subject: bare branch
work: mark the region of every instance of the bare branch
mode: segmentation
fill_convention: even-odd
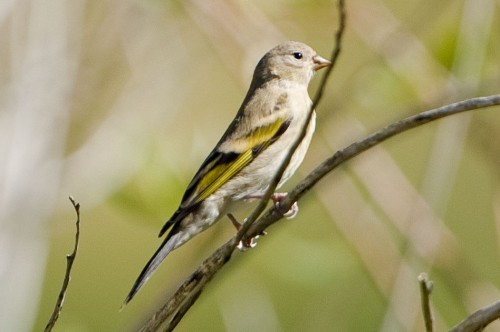
[[[343,149],[338,151],[332,156],[317,167],[289,193],[285,200],[280,203],[280,209],[286,211],[301,197],[307,192],[319,181],[334,169],[363,152],[377,145],[394,136],[414,128],[442,118],[463,112],[494,106],[500,105],[500,94],[470,99],[447,105],[411,116],[390,125],[359,141],[354,143]],[[269,209],[263,217],[251,227],[247,234],[250,237],[260,234],[266,228],[277,221],[281,218],[275,209]]]
[[[321,100],[329,77],[335,66],[339,54],[341,50],[342,38],[345,30],[346,20],[345,5],[344,0],[338,0],[339,21],[337,31],[335,35],[334,47],[330,57],[331,65],[327,68],[325,73],[322,78],[316,94],[309,110],[306,123],[304,125],[300,134],[287,153],[265,194],[263,196],[259,204],[247,219],[238,232],[236,237],[237,243],[242,240],[244,241],[262,234],[260,233],[253,236],[248,236],[248,231],[257,218],[262,214],[271,196],[274,192],[282,176],[289,164],[294,153],[304,138],[311,119],[315,109]],[[290,208],[286,209],[279,209],[281,216]]]
[[[196,269],[189,278],[185,280],[181,286],[177,290],[157,312],[143,326],[140,330],[142,332],[157,331],[165,322],[170,321],[164,331],[169,331],[173,330],[182,317],[198,297],[205,286],[213,277],[225,264],[229,260],[234,249],[238,243],[235,237],[219,248]]]
[[[77,216],[76,225],[75,244],[72,253],[66,256],[67,262],[66,270],[63,283],[55,306],[52,314],[46,326],[44,331],[48,332],[52,330],[56,323],[62,310],[67,289],[71,278],[70,276],[72,268],[78,249],[79,244],[80,228],[80,204],[76,202],[73,197],[69,196],[69,200],[70,200],[75,210]]]
[[[331,171],[352,158],[374,146],[396,135],[438,119],[467,111],[500,105],[500,95],[474,98],[447,105],[411,116],[388,126],[361,140],[350,145],[344,149],[337,152],[321,164],[314,170],[292,190],[281,204],[279,210],[273,207],[269,208],[249,229],[245,236],[249,238],[259,235],[268,227],[284,217],[280,211],[286,211],[318,182]],[[206,285],[225,264],[230,259],[231,255],[239,240],[238,234],[218,249],[200,265],[197,269],[179,288],[164,305],[143,327],[140,331],[155,331],[165,323],[169,321],[166,331],[171,331],[179,321],[179,315],[182,316],[194,302]],[[185,306],[186,302],[191,304]],[[173,319],[175,315],[175,325]]]
[[[473,313],[456,326],[449,330],[451,332],[476,332],[483,331],[485,327],[494,321],[500,319],[500,300],[492,304]],[[432,281],[429,280],[427,274],[424,272],[417,277],[420,285],[421,302],[425,325],[427,332],[434,332],[434,319],[430,304],[430,297],[433,287]]]
[[[481,331],[488,325],[494,321],[500,319],[500,300],[490,305],[475,312],[469,316],[463,321],[451,329],[450,328],[450,332],[477,332]]]
[[[430,295],[432,291],[433,287],[432,281],[428,280],[428,275],[424,272],[419,275],[417,279],[419,283],[420,287],[421,301],[422,310],[426,329],[427,332],[434,332],[434,319],[431,308],[430,303]]]

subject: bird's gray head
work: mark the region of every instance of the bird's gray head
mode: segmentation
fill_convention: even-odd
[[[255,70],[253,79],[262,83],[266,82],[272,79],[288,80],[307,85],[310,81],[316,71],[331,64],[331,62],[321,57],[310,47],[303,43],[292,41],[288,41],[278,45],[265,54],[258,64]]]

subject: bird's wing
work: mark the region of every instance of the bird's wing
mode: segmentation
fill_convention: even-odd
[[[171,225],[181,220],[203,201],[226,183],[242,170],[246,166],[252,162],[258,155],[273,143],[286,131],[290,124],[290,120],[283,118],[277,118],[274,122],[257,127],[243,136],[236,138],[238,151],[221,151],[218,145],[211,153],[204,162],[190,183],[184,195],[179,208],[174,215],[163,227],[160,232],[159,236],[162,236]]]

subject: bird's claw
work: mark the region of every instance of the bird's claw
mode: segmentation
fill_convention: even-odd
[[[256,240],[261,236],[263,236],[267,235],[267,232],[263,231],[260,234],[252,238],[240,241],[237,247],[240,251],[244,252],[248,250],[249,249],[254,248],[257,244]]]
[[[297,202],[294,202],[290,209],[285,213],[283,214],[287,219],[291,219],[295,218],[299,211],[299,208]]]
[[[264,230],[260,234],[252,238],[240,241],[237,247],[240,251],[246,251],[251,248],[254,248],[257,244],[256,240],[258,239],[261,234],[263,236],[267,234]],[[239,231],[242,225],[242,224],[238,222],[236,218],[232,214],[228,214],[228,216],[235,228]]]
[[[290,209],[287,212],[283,213],[283,217],[284,216],[288,219],[293,219],[298,214],[299,208],[297,202],[294,202]],[[282,213],[279,209],[279,204],[287,197],[288,193],[274,193],[271,197],[271,198],[275,204],[275,207]]]
[[[258,237],[257,235],[256,237],[245,240],[241,240],[238,244],[237,248],[241,251],[244,252],[248,250],[249,249],[254,248],[257,244],[257,242],[255,241]]]

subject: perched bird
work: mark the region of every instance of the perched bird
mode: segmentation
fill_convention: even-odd
[[[321,57],[310,47],[300,42],[288,41],[273,48],[263,56],[256,66],[250,86],[245,98],[234,119],[220,140],[201,166],[186,189],[179,207],[159,232],[160,238],[170,227],[171,229],[159,248],[143,269],[124,302],[129,302],[169,253],[212,225],[226,214],[234,221],[231,212],[239,202],[262,197],[289,150],[299,136],[306,121],[312,103],[307,90],[315,71],[332,64],[327,60]],[[278,188],[290,178],[300,165],[306,153],[315,128],[315,114],[313,114],[305,136],[293,155],[279,183]],[[275,202],[283,199],[287,194],[275,194],[271,197]]]

